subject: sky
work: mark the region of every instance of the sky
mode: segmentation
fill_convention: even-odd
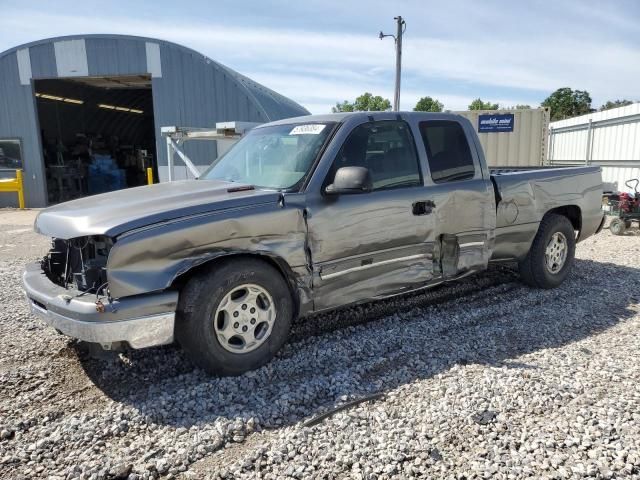
[[[110,33],[136,35],[164,39],[188,46],[219,62],[300,103],[313,113],[328,113],[336,102],[351,100],[366,91],[393,100],[395,57],[393,38],[378,39],[378,32],[395,33],[394,16],[402,15],[407,24],[404,38],[401,109],[410,111],[422,95],[437,98],[450,110],[464,110],[475,97],[499,103],[502,108],[524,103],[535,107],[557,88],[564,87],[589,91],[595,108],[610,99],[640,100],[640,1],[634,0],[446,0],[353,1],[339,0],[261,1],[257,0],[215,1],[122,0],[73,2],[65,0],[50,2],[22,0],[0,0],[0,52],[24,43],[49,37],[89,33]]]

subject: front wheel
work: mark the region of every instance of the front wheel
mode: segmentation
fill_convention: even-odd
[[[221,375],[238,375],[257,368],[268,362],[287,340],[293,313],[293,305],[289,288],[279,271],[261,259],[233,258],[221,262],[210,271],[201,273],[191,278],[181,293],[178,311],[181,316],[176,324],[176,339],[194,362],[209,373]]]
[[[542,220],[529,252],[525,258],[519,264],[519,269],[522,280],[527,284],[534,287],[548,289],[557,287],[564,281],[570,270],[574,259],[576,241],[575,232],[571,223],[566,217],[556,214],[547,214]]]

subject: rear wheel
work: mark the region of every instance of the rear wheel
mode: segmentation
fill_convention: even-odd
[[[623,235],[626,230],[628,227],[626,222],[619,218],[614,218],[611,222],[609,228],[612,234],[617,235]]]
[[[238,375],[261,366],[268,362],[286,341],[293,314],[293,304],[288,286],[279,271],[262,260],[244,258],[225,260],[210,271],[199,274],[191,278],[181,293],[179,307],[180,318],[176,326],[176,338],[191,359],[199,366],[210,373],[222,375]]]
[[[534,287],[547,289],[556,287],[562,283],[570,271],[573,262],[575,251],[575,232],[571,223],[566,217],[556,214],[547,214],[543,219],[527,256],[519,264],[519,269],[522,280],[527,284]]]

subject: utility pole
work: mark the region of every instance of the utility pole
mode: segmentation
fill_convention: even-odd
[[[380,30],[379,37],[381,40],[386,37],[394,37],[396,48],[396,61],[395,84],[393,111],[399,111],[400,99],[401,71],[402,43],[402,38],[406,28],[406,23],[401,16],[394,17],[397,23],[397,31],[396,35],[389,34],[385,34]]]

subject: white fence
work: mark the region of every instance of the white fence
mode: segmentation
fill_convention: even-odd
[[[548,163],[552,165],[601,165],[603,172],[603,181],[607,183],[615,183],[618,190],[629,191],[625,184],[626,180],[640,177],[640,102],[631,105],[551,123],[549,129],[549,148]]]

